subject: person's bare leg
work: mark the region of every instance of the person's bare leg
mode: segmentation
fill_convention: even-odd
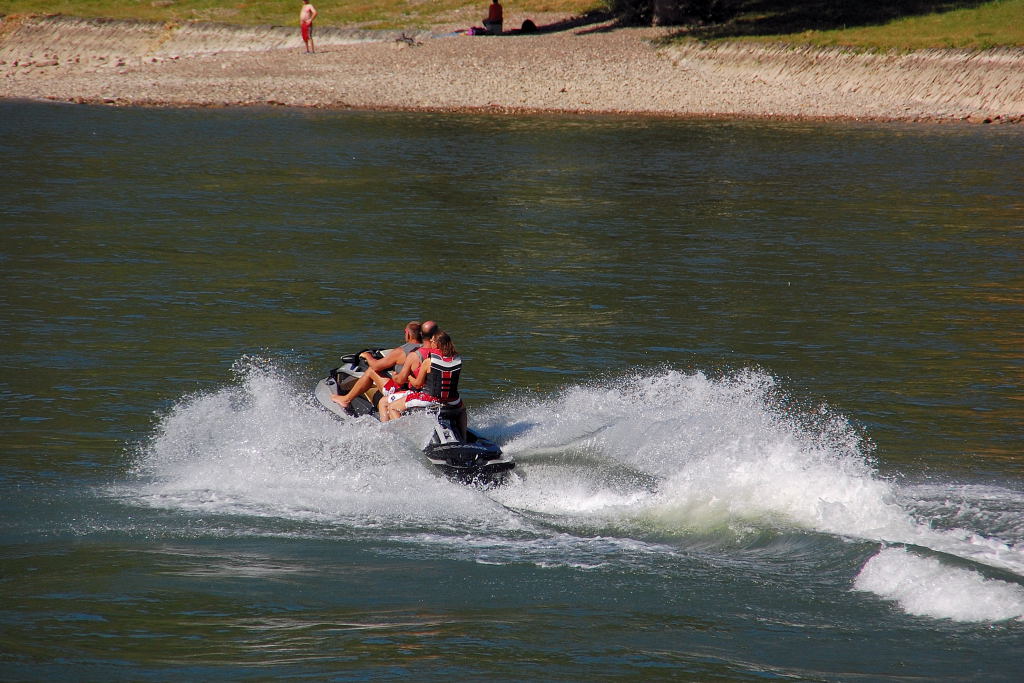
[[[343,396],[331,396],[332,400],[339,404],[344,408],[347,408],[353,399],[367,391],[372,384],[381,389],[387,380],[370,368],[360,377],[349,391]]]
[[[331,399],[346,409],[353,399],[367,391],[372,383],[372,379],[367,372],[364,375],[358,378],[352,388],[344,396],[336,395],[332,395]]]
[[[387,409],[389,415],[388,419],[390,420],[400,418],[405,410],[406,404],[405,398],[404,397],[397,400],[392,403],[388,404]]]

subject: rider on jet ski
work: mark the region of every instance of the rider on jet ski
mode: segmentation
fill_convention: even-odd
[[[404,331],[406,342],[402,345],[393,349],[378,360],[368,350],[359,356],[367,361],[369,369],[344,396],[331,396],[331,399],[347,411],[352,400],[367,391],[372,384],[377,384],[379,389],[387,380],[376,373],[392,369],[396,375],[401,373],[409,355],[421,347],[424,338],[429,338],[437,331],[437,323],[433,321],[427,321],[421,325],[418,321],[411,321],[406,326]]]
[[[466,434],[468,420],[464,404],[458,392],[458,382],[462,367],[462,360],[449,335],[438,329],[428,341],[410,357],[409,365],[416,364],[418,368],[403,368],[403,373],[410,369],[409,392],[395,392],[387,402],[381,404],[380,419],[384,421],[400,417],[407,408],[440,404],[443,411],[452,413],[460,434]]]

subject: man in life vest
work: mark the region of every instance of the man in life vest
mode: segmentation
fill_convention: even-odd
[[[451,412],[461,437],[465,438],[468,420],[464,404],[458,392],[458,383],[462,367],[462,360],[448,334],[439,329],[430,341],[417,351],[417,355],[421,358],[418,369],[413,370],[414,375],[409,379],[409,391],[402,394],[396,393],[380,413],[382,422],[399,417],[409,408],[439,405],[442,411]]]
[[[404,329],[405,343],[393,349],[379,359],[374,358],[370,352],[364,352],[359,356],[367,361],[368,369],[356,382],[350,391],[343,396],[332,396],[331,399],[347,410],[352,400],[356,397],[366,392],[374,383],[380,390],[389,379],[379,374],[384,371],[393,369],[395,375],[401,374],[408,357],[422,346],[424,329],[432,335],[437,329],[437,324],[431,320],[421,325],[418,321],[410,321]]]

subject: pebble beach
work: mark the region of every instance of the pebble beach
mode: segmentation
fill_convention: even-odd
[[[168,25],[144,22],[88,20],[60,17],[7,17],[0,26],[0,98],[137,106],[188,106],[219,107],[276,105],[344,109],[508,112],[597,113],[668,116],[999,123],[1018,123],[1024,120],[1024,50],[932,50],[903,53],[880,53],[748,43],[666,43],[667,28],[629,28],[550,17],[537,18],[540,33],[470,37],[448,25],[421,32],[376,32],[330,28],[317,30],[317,53],[306,55],[296,27],[243,27],[224,24]]]

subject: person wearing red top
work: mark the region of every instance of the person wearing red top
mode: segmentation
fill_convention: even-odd
[[[408,382],[409,388],[408,392],[396,394],[380,411],[381,420],[386,421],[400,417],[407,408],[437,405],[454,412],[457,426],[462,435],[466,435],[467,417],[464,405],[458,391],[458,382],[462,367],[462,360],[448,334],[439,330],[430,340],[424,340],[424,346],[417,351],[421,359]]]
[[[503,17],[503,9],[499,0],[493,0],[488,10],[488,16],[483,21],[484,28],[492,35],[499,35],[502,33]]]

